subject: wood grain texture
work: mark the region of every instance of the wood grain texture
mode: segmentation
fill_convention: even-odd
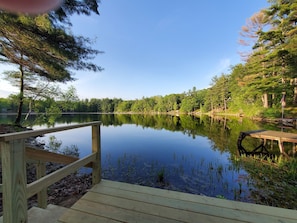
[[[92,165],[93,170],[92,175],[92,184],[95,185],[99,183],[101,179],[101,148],[100,125],[93,125],[92,128],[92,153],[94,153],[96,154],[96,158]]]
[[[24,140],[15,140],[8,142],[1,142],[0,146],[1,148],[2,169],[3,189],[3,221],[6,223],[27,222],[27,209],[26,186],[27,183],[26,174],[25,151],[24,144]]]
[[[44,187],[39,193],[38,191],[37,197],[38,203],[38,207],[45,209],[47,208],[47,187]],[[46,175],[46,163],[44,162],[39,162],[36,166],[36,173],[37,179],[40,179]]]
[[[96,125],[100,125],[101,122],[97,121],[93,122],[91,122],[73,125],[64,126],[52,128],[37,130],[33,130],[21,132],[12,133],[0,135],[0,143],[1,141],[5,141],[7,142],[13,140],[22,139],[26,139],[26,138],[38,136],[50,133],[62,131],[79,128],[89,126]]]
[[[86,157],[76,161],[62,168],[35,181],[31,183],[27,186],[27,198],[29,198],[34,195],[41,191],[43,187],[44,188],[47,187],[56,182],[60,180],[70,174],[73,173],[82,167],[89,163],[94,162],[95,158],[96,158],[96,154],[92,154],[88,156],[86,156]]]
[[[286,222],[290,223],[297,222],[297,211],[266,206],[239,202],[184,193],[124,183],[103,180],[95,186],[76,203],[66,215],[62,216],[60,220],[65,223],[72,222],[73,216],[79,219],[83,219],[78,216],[88,216],[84,222],[88,222],[87,219],[91,222],[107,222],[107,220],[122,222],[215,222],[219,223],[236,222],[249,222],[253,223],[257,222],[266,223]]]

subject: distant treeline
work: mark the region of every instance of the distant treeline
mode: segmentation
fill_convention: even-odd
[[[162,113],[179,110],[186,113],[201,109],[204,104],[204,94],[208,91],[206,90],[198,91],[194,90],[187,93],[177,94],[173,94],[165,96],[157,96],[135,100],[111,99],[107,98],[101,99],[95,99],[97,98],[71,101],[56,101],[52,99],[30,101],[25,98],[24,105],[24,111],[28,111],[30,105],[32,108],[32,112],[43,113],[70,112],[88,112],[111,113],[117,112],[124,113],[130,112],[139,113],[162,112]],[[17,112],[18,104],[12,95],[10,98],[0,98],[0,111],[5,112]]]

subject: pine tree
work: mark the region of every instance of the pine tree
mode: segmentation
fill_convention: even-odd
[[[98,5],[96,0],[74,1],[67,0],[61,8],[56,11],[41,15],[35,16],[17,15],[0,11],[0,62],[5,63],[14,64],[18,66],[18,75],[14,72],[9,72],[9,78],[19,79],[19,107],[16,119],[15,124],[20,125],[26,83],[27,77],[37,77],[44,81],[57,82],[65,82],[73,80],[71,69],[74,70],[90,70],[95,72],[103,69],[99,66],[90,62],[100,51],[91,48],[91,41],[87,38],[80,36],[75,36],[69,31],[71,26],[69,17],[75,13],[89,15],[93,12],[99,14],[97,10]]]

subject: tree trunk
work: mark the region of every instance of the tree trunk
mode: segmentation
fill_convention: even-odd
[[[15,123],[16,125],[20,125],[21,121],[22,110],[23,108],[24,91],[24,73],[22,65],[20,65],[20,85],[19,102],[18,109],[16,118]]]
[[[297,78],[294,78],[292,82],[293,82],[292,85],[294,86],[294,90],[293,103],[295,105],[297,105]]]
[[[268,108],[269,107],[268,98],[268,94],[266,93],[264,93],[262,97],[263,106],[264,108]]]
[[[29,104],[29,109],[26,115],[24,120],[27,120],[30,115],[32,111],[32,99],[30,99]]]

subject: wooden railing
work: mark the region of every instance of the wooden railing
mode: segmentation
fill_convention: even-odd
[[[2,169],[2,184],[0,188],[3,198],[3,223],[24,223],[28,222],[27,209],[27,199],[36,194],[38,195],[38,203],[39,207],[46,208],[47,204],[47,187],[51,185],[84,166],[91,167],[92,169],[92,184],[94,185],[99,183],[101,179],[101,153],[100,130],[100,122],[88,122],[90,123],[79,124],[40,130],[36,130],[14,133],[0,135],[0,142]],[[91,126],[92,130],[92,154],[80,159],[53,153],[47,151],[34,149],[25,147],[25,138],[34,137],[46,134],[78,128],[84,127]],[[26,166],[26,161],[33,161],[36,165],[37,180],[27,185]],[[68,164],[64,167],[50,174],[46,175],[46,162],[54,162]]]

